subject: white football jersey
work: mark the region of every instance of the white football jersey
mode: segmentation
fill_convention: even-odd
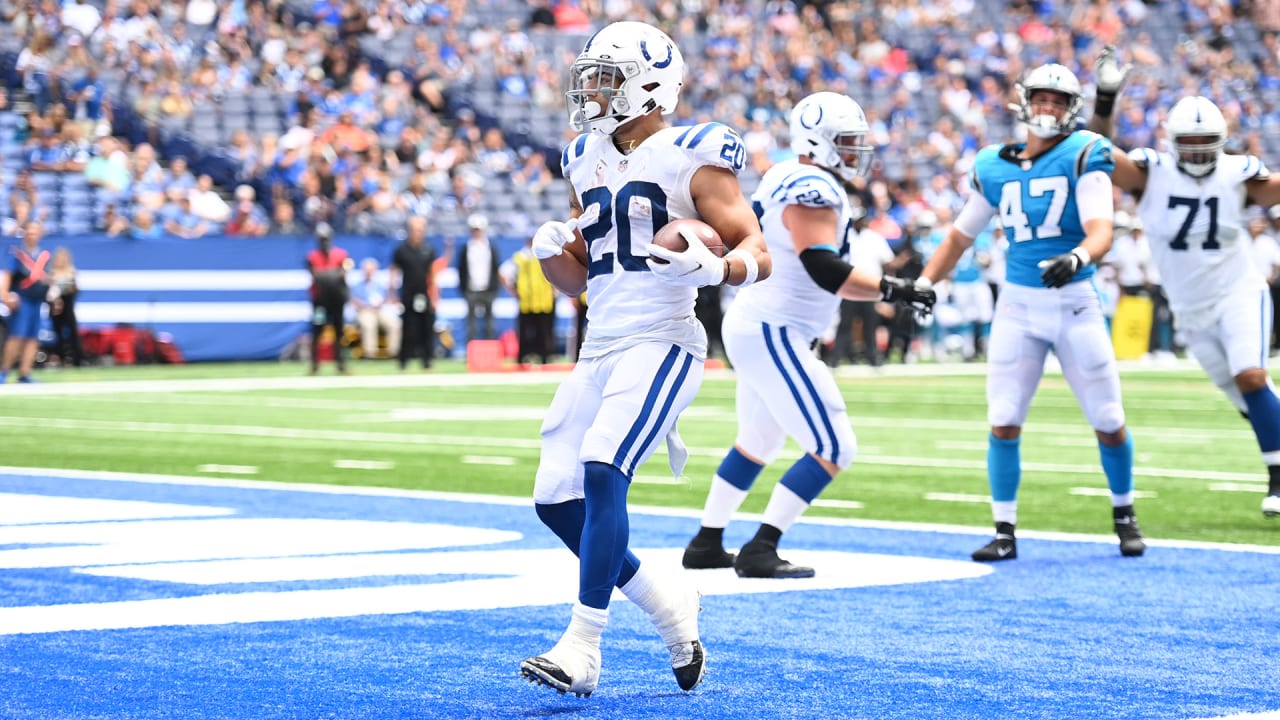
[[[1256,177],[1266,178],[1268,170],[1259,159],[1250,155],[1221,155],[1214,170],[1205,178],[1196,178],[1178,170],[1174,155],[1141,147],[1130,152],[1130,158],[1147,170],[1146,188],[1138,204],[1138,211],[1164,289],[1174,313],[1188,313],[1211,307],[1229,294],[1242,289],[1265,288],[1267,282],[1251,258],[1251,240],[1242,213],[1247,199],[1245,182]]]
[[[666,128],[647,138],[629,154],[619,152],[608,135],[584,133],[569,143],[562,155],[562,173],[570,181],[584,210],[599,205],[599,220],[580,229],[587,244],[589,260],[587,293],[588,327],[581,357],[594,357],[644,341],[661,340],[678,344],[700,359],[705,357],[706,335],[693,313],[697,289],[669,285],[650,273],[645,248],[658,230],[672,220],[698,217],[690,192],[690,183],[696,171],[707,164],[739,172],[745,163],[745,149],[737,132],[718,122]]]
[[[788,205],[832,208],[838,216],[837,254],[847,261],[851,228],[851,209],[847,194],[833,175],[820,167],[801,163],[794,159],[779,163],[766,172],[751,200],[760,222],[772,263],[772,273],[767,281],[744,288],[735,295],[734,306],[740,306],[752,318],[762,322],[793,327],[804,332],[809,339],[819,337],[830,324],[840,302],[839,297],[818,286],[802,265],[789,231],[783,224],[782,213]]]

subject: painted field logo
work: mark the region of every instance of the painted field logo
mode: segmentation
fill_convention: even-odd
[[[474,526],[350,519],[241,517],[227,507],[21,494],[0,494],[0,570],[42,570],[50,583],[75,581],[78,597],[85,597],[85,579],[99,579],[103,601],[0,607],[0,635],[172,626],[302,620],[367,615],[467,610],[571,603],[576,589],[577,563],[563,549],[521,549],[519,532]],[[823,568],[816,578],[800,581],[741,580],[730,570],[696,573],[695,581],[706,595],[829,589],[971,578],[990,573],[990,569],[970,562],[847,553],[795,551],[795,560]],[[636,552],[655,567],[679,573],[679,549],[641,549]],[[117,600],[121,583],[129,583],[130,600]]]

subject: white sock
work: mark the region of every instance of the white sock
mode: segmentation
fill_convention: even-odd
[[[1017,501],[992,501],[991,505],[994,522],[1004,522],[1016,525],[1017,519]]]
[[[1111,497],[1113,507],[1118,507],[1131,506],[1134,501],[1134,493],[1131,491],[1127,493],[1119,494],[1113,493]]]
[[[706,527],[717,528],[725,528],[733,515],[739,508],[747,496],[748,491],[737,488],[724,479],[717,475],[713,479],[704,509],[702,525]]]
[[[764,514],[764,523],[774,526],[784,533],[801,517],[810,505],[784,485],[778,484],[774,488]]]
[[[575,601],[572,611],[572,618],[565,635],[574,635],[581,639],[598,646],[603,631],[608,619],[608,609],[599,609],[590,607]]]
[[[661,595],[657,590],[651,575],[643,563],[632,578],[620,588],[621,592],[633,603],[648,615],[653,615],[660,607]]]

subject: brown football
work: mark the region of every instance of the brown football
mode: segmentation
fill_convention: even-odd
[[[694,218],[685,218],[672,221],[658,230],[653,239],[653,243],[662,247],[679,252],[686,250],[689,244],[680,232],[682,228],[692,229],[702,241],[716,256],[720,257],[724,256],[725,248],[723,242],[717,231],[704,221]],[[654,263],[665,264],[665,260],[653,257]]]

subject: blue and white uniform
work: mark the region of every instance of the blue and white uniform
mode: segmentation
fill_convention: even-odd
[[[746,154],[739,134],[721,123],[705,124],[666,128],[649,137],[629,154],[620,153],[607,135],[585,133],[569,143],[562,154],[562,169],[584,210],[597,204],[600,217],[581,229],[589,259],[587,291],[588,329],[577,366],[558,390],[542,425],[543,449],[534,492],[535,503],[550,504],[583,497],[583,463],[605,462],[631,477],[673,429],[680,413],[692,402],[703,378],[707,334],[694,315],[697,288],[671,286],[650,273],[645,248],[659,229],[674,219],[698,217],[689,186],[699,168],[711,166],[741,171]]]

